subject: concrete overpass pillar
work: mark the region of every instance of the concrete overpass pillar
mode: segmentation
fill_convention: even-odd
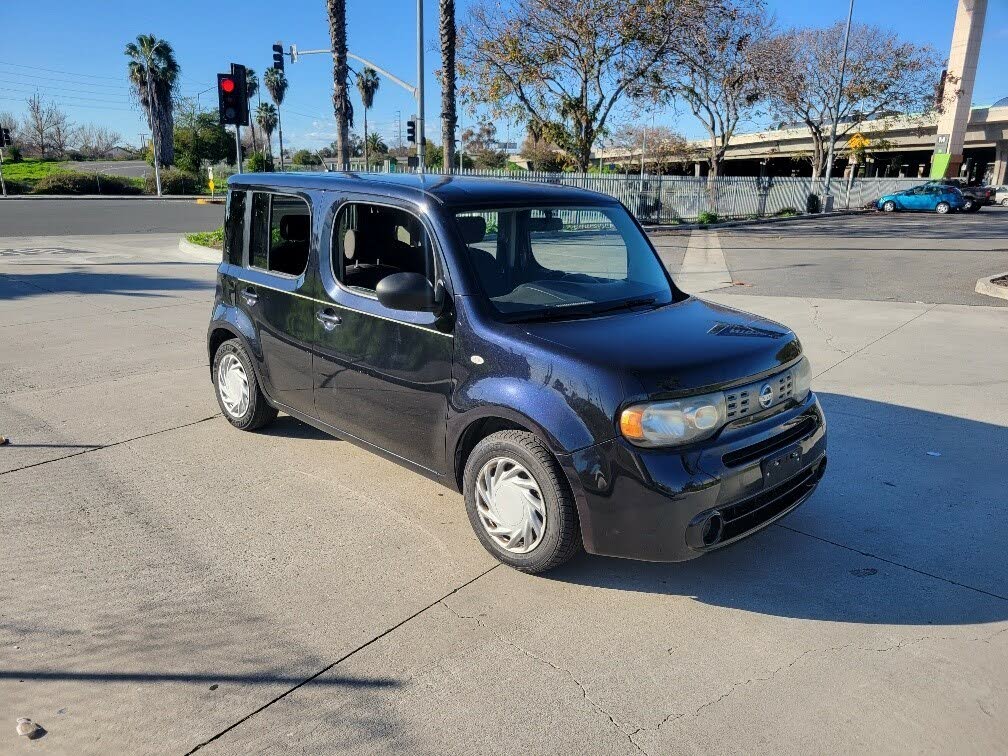
[[[995,160],[992,180],[992,184],[997,185],[1002,185],[1008,183],[1008,140],[1001,140],[995,143]]]
[[[957,177],[963,158],[962,153],[966,129],[970,114],[973,89],[988,0],[959,0],[955,21],[942,102],[943,111],[940,117],[930,174],[932,178]]]

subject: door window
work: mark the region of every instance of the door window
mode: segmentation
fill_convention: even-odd
[[[246,195],[245,191],[233,191],[228,194],[225,227],[225,258],[227,262],[236,265],[242,265],[242,258],[243,254]]]
[[[434,285],[436,276],[432,244],[423,224],[416,216],[399,208],[363,203],[349,203],[341,208],[335,221],[332,242],[332,268],[334,276],[347,288],[367,294],[373,294],[379,281],[391,274],[402,272],[415,272],[426,276]]]
[[[251,267],[291,276],[299,276],[306,270],[309,255],[311,223],[310,209],[306,201],[296,196],[255,192],[252,201],[249,252],[249,263]]]

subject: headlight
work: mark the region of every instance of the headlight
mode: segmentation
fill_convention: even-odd
[[[810,390],[810,384],[812,376],[811,366],[809,360],[803,356],[799,363],[795,366],[793,374],[793,395],[796,401],[801,402],[806,398]]]
[[[724,425],[726,417],[725,397],[721,392],[675,400],[636,405],[621,411],[619,419],[620,430],[627,439],[636,445],[649,447],[685,445],[706,439],[713,435]]]

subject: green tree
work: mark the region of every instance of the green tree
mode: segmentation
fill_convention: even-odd
[[[301,149],[296,151],[292,154],[291,161],[293,165],[311,166],[321,164],[321,159],[314,153],[307,149]]]
[[[183,101],[180,105],[174,135],[175,164],[182,170],[195,174],[200,172],[203,162],[215,163],[226,162],[233,165],[236,160],[234,138],[219,122],[219,117],[216,111],[197,112],[194,107],[190,108],[191,103]]]
[[[284,72],[275,68],[268,68],[264,75],[264,84],[272,99],[276,106],[277,125],[279,144],[279,161],[281,170],[283,170],[284,164],[282,129],[282,123],[280,115],[280,109],[288,87],[288,83]]]
[[[272,162],[272,134],[278,123],[278,117],[276,109],[271,103],[262,103],[257,107],[255,119],[263,133],[267,151],[270,157],[270,162]]]
[[[157,158],[162,165],[171,165],[174,161],[173,141],[174,125],[174,98],[178,88],[180,68],[175,58],[173,49],[168,42],[153,35],[139,35],[134,42],[127,43],[124,54],[130,59],[128,66],[128,77],[135,95],[145,113],[157,151]]]
[[[335,146],[338,166],[338,170],[345,170],[349,162],[349,130],[353,123],[353,110],[349,95],[346,35],[346,0],[327,0],[327,10],[329,21],[331,45],[334,67],[333,105],[337,128]]]
[[[368,154],[372,155],[372,161],[380,155],[385,155],[388,151],[388,147],[381,135],[376,132],[370,133],[365,141],[365,159]]]
[[[456,83],[456,57],[457,35],[454,0],[439,0],[439,21],[441,64],[440,78],[442,91],[441,100],[441,118],[444,159],[443,171],[450,174],[455,161],[455,132],[457,124]]]
[[[364,110],[364,121],[363,125],[364,135],[364,157],[365,165],[368,165],[368,127],[367,122],[368,110],[372,107],[375,95],[379,89],[380,85],[380,81],[377,72],[372,67],[366,67],[356,76],[356,84],[361,97]]]

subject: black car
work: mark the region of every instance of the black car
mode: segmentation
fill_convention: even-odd
[[[774,322],[688,296],[675,286],[639,225],[617,200],[588,191],[515,181],[405,175],[303,174],[242,174],[229,179],[224,252],[208,334],[211,375],[224,416],[239,429],[260,429],[282,411],[324,431],[369,449],[462,492],[476,536],[495,557],[523,571],[537,572],[558,566],[583,547],[592,553],[659,561],[685,560],[739,540],[792,511],[814,491],[826,467],[826,428],[820,405],[809,387],[810,366],[794,333]]]

